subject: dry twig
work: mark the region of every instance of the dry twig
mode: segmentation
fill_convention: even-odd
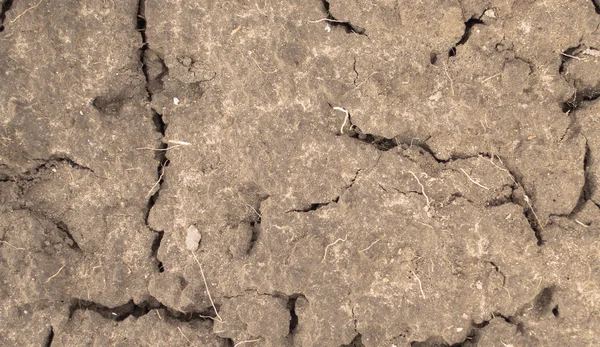
[[[416,180],[419,185],[420,185],[422,192],[423,196],[427,199],[426,200],[427,209],[431,208],[430,207],[431,202],[428,196],[426,195],[423,184],[420,181],[414,172],[410,171],[407,172],[411,173]]]
[[[333,109],[339,111],[344,112],[346,116],[344,119],[344,121],[340,129],[340,134],[344,134],[344,132],[343,130],[346,124],[349,120],[350,118],[349,113],[346,109],[339,107],[333,107]]]
[[[20,14],[12,20],[10,21],[11,25],[13,23],[27,12],[30,10],[34,9],[40,5],[43,0],[40,0],[38,3],[30,7],[25,10]]]
[[[413,270],[411,270],[412,273],[418,282],[419,284],[421,294],[424,300],[425,298],[426,300],[425,295],[423,291],[421,280],[419,278]]]
[[[235,344],[234,347],[237,347],[243,344],[249,343],[256,342],[260,341],[262,339],[258,338],[260,339],[248,340],[241,341]]]
[[[193,251],[191,252],[195,260],[199,266],[204,283],[207,294],[209,298],[211,304],[215,312],[216,316],[220,322],[224,322],[223,321],[218,312],[211,295],[208,286],[203,270],[202,266],[198,259]]]
[[[15,249],[20,250],[25,250],[24,248],[18,247],[15,246],[6,241],[0,240],[0,243],[4,243]]]
[[[46,284],[47,283],[53,278],[59,275],[59,274],[63,269],[66,265],[63,265],[55,274],[50,277],[44,282]]]
[[[371,248],[373,246],[381,240],[383,238],[380,238],[376,240],[367,247],[364,249],[358,251],[360,252],[364,252]]]
[[[183,332],[180,327],[177,327],[177,328],[182,336],[189,342],[187,343],[193,344],[191,345],[196,346]]]
[[[343,242],[347,241],[347,234],[344,239],[339,238],[332,243],[328,244],[325,249],[324,255],[322,261],[323,263],[325,260],[327,255],[328,249],[329,247],[333,246],[339,242]]]
[[[487,190],[489,190],[489,188],[475,181],[465,170],[461,168],[461,171],[466,175],[469,180],[478,186]]]

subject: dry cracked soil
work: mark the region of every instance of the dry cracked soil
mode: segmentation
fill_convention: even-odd
[[[465,346],[600,346],[600,0],[219,0],[3,0],[0,23],[0,346]]]

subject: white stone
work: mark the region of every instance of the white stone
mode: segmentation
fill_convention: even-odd
[[[198,249],[200,240],[201,240],[201,235],[199,231],[196,226],[192,225],[190,225],[187,230],[186,243],[186,249],[192,251],[194,251]]]

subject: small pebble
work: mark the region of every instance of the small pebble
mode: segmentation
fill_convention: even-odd
[[[192,225],[190,225],[187,230],[186,243],[186,249],[192,251],[194,251],[198,249],[200,240],[201,240],[201,235],[199,231],[196,226]]]
[[[178,105],[180,101],[178,101],[180,100],[176,97],[173,98],[173,103],[176,105]]]

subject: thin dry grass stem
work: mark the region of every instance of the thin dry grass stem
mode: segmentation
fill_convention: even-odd
[[[158,178],[158,179],[152,187],[148,192],[146,196],[146,198],[148,198],[152,195],[155,188],[160,185],[160,183],[164,176],[165,170],[165,164],[163,163],[161,167],[161,172]]]
[[[162,316],[160,315],[160,311],[158,310],[156,310],[156,312],[160,320],[162,320]]]
[[[0,240],[0,243],[4,243],[17,250],[23,250],[23,251],[26,249],[19,247],[17,247],[13,245],[6,241]]]
[[[185,141],[175,140],[168,140],[167,143],[172,144],[184,146],[188,146],[193,145],[190,143]]]
[[[203,270],[202,266],[198,259],[193,251],[191,251],[192,254],[195,260],[199,266],[204,283],[207,294],[209,298],[211,304],[219,321],[220,322],[224,322],[223,321],[218,312],[211,295],[208,286]]]
[[[416,274],[412,269],[411,271],[412,273],[417,281],[418,281],[420,289],[421,294],[423,299],[425,300],[426,298],[422,287],[422,283],[418,276]]]
[[[266,17],[267,15],[264,11],[263,9],[262,11],[258,5],[258,3],[255,3],[255,5],[257,9],[262,15]],[[266,6],[266,0],[265,2],[265,8]]]
[[[241,341],[235,344],[234,347],[240,346],[240,345],[248,343],[257,342],[261,340],[260,337],[259,339],[249,340],[247,340]]]
[[[381,240],[383,238],[380,238],[378,239],[373,242],[367,247],[364,249],[358,251],[360,252],[365,252]]]
[[[453,81],[448,72],[446,63],[444,63],[444,70],[445,74],[449,80],[450,82],[451,91],[453,96],[455,95],[455,93],[453,85]]]
[[[30,10],[34,9],[40,5],[43,0],[40,0],[38,3],[30,7],[25,10],[20,14],[12,20],[10,22],[11,24],[15,22],[17,20],[27,12]]]
[[[310,23],[330,22],[337,23],[347,23],[344,21],[336,20],[327,18],[323,18],[318,20],[312,21],[307,21]]]
[[[63,265],[56,273],[48,278],[44,283],[46,284],[53,278],[59,275],[60,273],[66,265]]]
[[[544,229],[542,224],[537,215],[531,203],[529,196],[524,192],[524,199],[529,207],[535,218],[539,226],[542,230]]]
[[[428,209],[430,208],[431,202],[429,198],[426,194],[424,189],[424,185],[422,184],[417,176],[414,172],[410,171],[407,172],[411,173],[416,180],[419,185],[420,185],[423,196],[426,198],[426,204]]]
[[[496,74],[488,77],[481,81],[482,84],[501,75],[502,73],[500,72]]]
[[[262,219],[262,216],[255,208],[248,204],[245,204],[245,206],[249,207],[258,217]]]
[[[562,54],[561,52],[562,55],[570,58],[575,59],[579,61],[583,61],[585,59],[582,59],[582,58],[567,54],[563,52]]]
[[[263,73],[268,74],[273,74],[278,72],[280,70],[278,69],[277,69],[273,71],[269,72],[270,71],[265,71],[258,63],[255,58],[251,55],[250,56],[250,57],[254,63]]]
[[[332,243],[328,244],[325,249],[324,254],[322,261],[323,262],[325,261],[329,247],[333,246],[339,242],[343,242],[347,241],[347,234],[344,239],[339,238]]]
[[[339,111],[344,112],[346,116],[345,115],[344,121],[340,129],[340,134],[344,134],[344,132],[343,130],[346,124],[349,120],[350,118],[349,113],[346,109],[339,107],[333,107],[333,109]]]
[[[147,150],[160,151],[164,151],[164,152],[180,147],[184,146],[182,145],[177,145],[173,146],[170,146],[166,148],[160,148],[144,147],[136,148],[136,150]]]
[[[509,290],[504,285],[502,288],[507,291],[508,297],[511,298],[512,298]]]
[[[585,223],[582,222],[576,219],[575,218],[575,222],[581,225],[586,228],[589,228],[590,226],[585,224]]]
[[[180,327],[177,327],[177,328],[182,336],[188,341],[191,345],[196,346],[183,332]]]
[[[354,87],[354,88],[347,91],[342,95],[345,95],[350,92],[356,90],[362,86],[364,84],[374,75],[379,73],[381,72],[376,71],[372,73],[366,78],[366,79]]]
[[[230,36],[233,36],[234,35],[241,30],[242,26],[240,25],[238,26],[230,32]]]
[[[472,178],[465,170],[461,168],[461,170],[467,177],[471,182],[484,189],[489,190],[489,188],[479,183]]]
[[[501,164],[504,165],[500,157],[496,156],[497,155],[492,154],[490,158],[490,163],[497,168],[508,173],[508,174],[513,182],[517,187],[521,186],[516,180],[510,172],[510,171],[495,164],[493,160],[495,156]],[[544,230],[543,226],[536,213],[531,203],[531,200],[525,191],[524,187],[523,186],[523,191],[524,199],[531,211],[539,226],[542,230]]]

